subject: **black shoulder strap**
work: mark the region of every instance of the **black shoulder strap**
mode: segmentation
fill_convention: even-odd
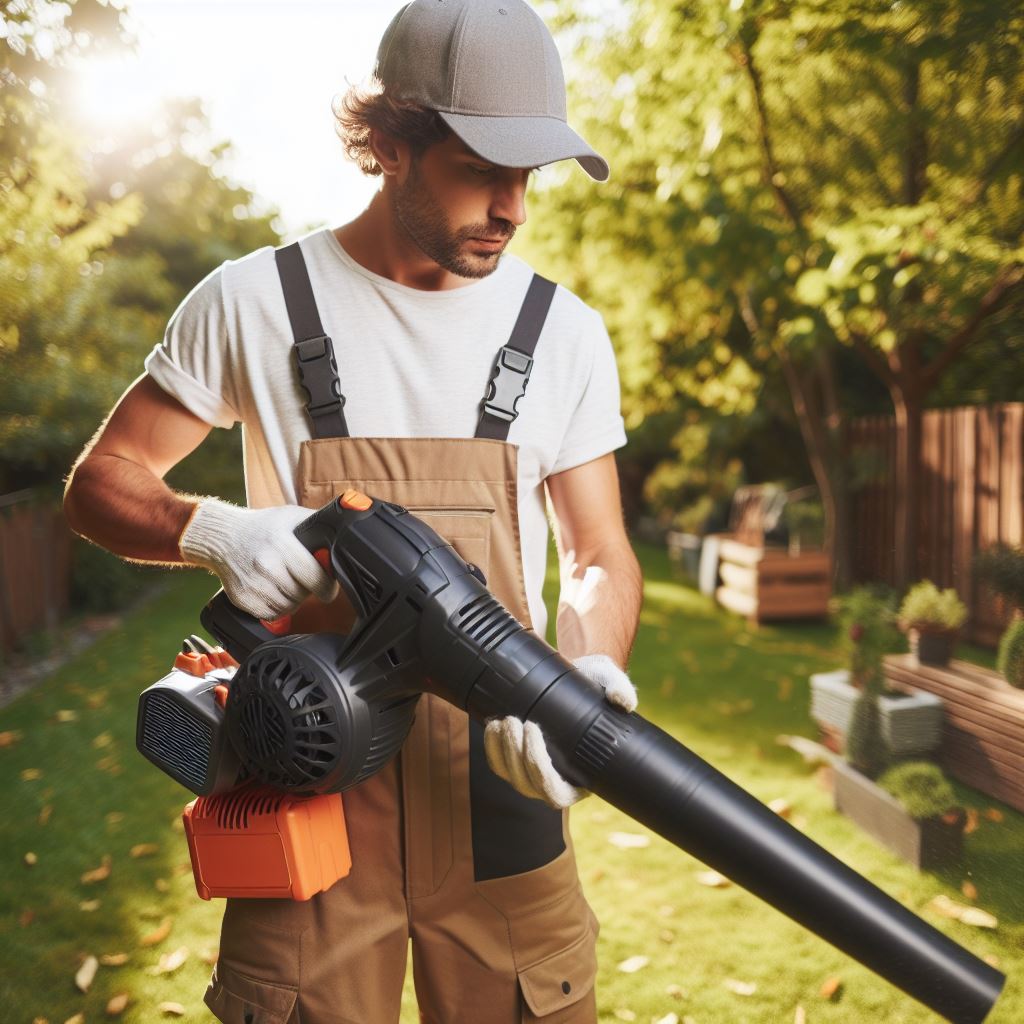
[[[524,394],[532,371],[533,353],[544,325],[557,285],[538,274],[534,273],[509,340],[498,352],[484,399],[481,403],[481,413],[475,437],[506,440],[512,423],[518,415],[517,404]]]
[[[275,258],[294,338],[293,350],[301,384],[308,397],[306,408],[316,438],[349,436],[343,410],[345,399],[341,392],[336,359],[331,339],[324,332],[299,242],[275,250]]]

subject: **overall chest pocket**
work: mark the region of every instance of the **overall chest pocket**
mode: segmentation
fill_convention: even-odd
[[[487,576],[490,569],[490,547],[491,525],[495,509],[483,507],[446,508],[407,504],[408,511],[421,519],[447,541],[464,560],[477,566]]]

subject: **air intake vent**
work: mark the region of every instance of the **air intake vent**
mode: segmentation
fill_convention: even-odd
[[[473,641],[486,649],[490,649],[524,627],[489,593],[480,595],[462,607],[459,611],[461,628]]]
[[[213,730],[208,722],[188,714],[182,706],[167,693],[156,690],[146,700],[143,728],[143,745],[153,759],[172,768],[174,774],[195,792],[201,790],[206,783],[212,754]]]
[[[206,798],[197,803],[196,810],[201,817],[215,819],[218,826],[226,830],[240,830],[248,827],[250,816],[276,814],[282,803],[282,796],[263,789],[258,788],[250,790],[238,790],[228,793]]]

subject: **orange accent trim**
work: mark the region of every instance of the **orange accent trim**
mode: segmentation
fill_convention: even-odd
[[[217,668],[225,668],[238,667],[239,663],[230,653],[218,645],[214,648],[213,657]]]
[[[275,619],[269,620],[260,620],[263,625],[272,633],[279,636],[287,634],[291,628],[291,614],[285,614]]]
[[[368,509],[372,506],[372,499],[362,492],[354,489],[348,489],[340,496],[339,503],[341,507],[355,510],[364,511]]]
[[[320,548],[312,553],[323,569],[329,573],[331,572],[330,552],[328,548]]]
[[[224,709],[228,695],[228,686],[222,683],[216,685],[214,688],[214,698],[216,703]]]
[[[213,670],[213,665],[208,657],[204,654],[184,652],[179,652],[175,657],[174,668],[184,671],[197,677],[202,677]]]

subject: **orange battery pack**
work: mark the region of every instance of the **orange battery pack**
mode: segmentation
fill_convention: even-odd
[[[223,794],[196,798],[185,807],[183,817],[197,891],[201,898],[231,897],[308,899],[350,873],[351,859],[340,793],[310,797],[292,796],[267,786],[247,785]]]

